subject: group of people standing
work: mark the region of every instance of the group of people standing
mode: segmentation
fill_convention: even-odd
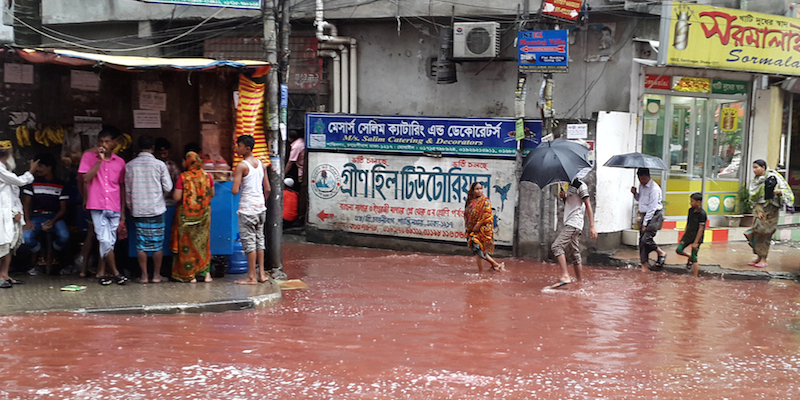
[[[176,206],[169,248],[173,254],[172,279],[183,282],[212,281],[210,244],[211,200],[215,193],[213,177],[203,168],[203,160],[197,151],[188,151],[182,160],[183,172],[156,157],[156,140],[148,136],[138,138],[139,154],[128,163],[112,152],[122,134],[118,129],[107,125],[98,135],[97,145],[83,153],[78,170],[78,187],[83,199],[83,207],[91,217],[88,243],[93,235],[99,244],[99,261],[95,277],[101,285],[125,284],[129,279],[117,269],[113,250],[118,239],[128,235],[124,217],[129,209],[135,227],[137,259],[141,272],[139,283],[157,283],[162,281],[161,270],[166,229],[167,202],[174,201]],[[29,171],[20,176],[13,174],[15,166],[11,141],[0,141],[0,253],[0,287],[7,288],[22,282],[7,276],[12,254],[25,242],[34,254],[42,247],[36,240],[36,232],[51,231],[55,233],[54,249],[58,250],[68,243],[69,233],[62,218],[67,206],[62,183],[59,187],[52,174],[56,162],[51,155],[41,155],[31,162]],[[244,159],[234,170],[232,194],[242,194],[238,212],[241,241],[248,258],[248,276],[238,284],[255,284],[269,280],[264,268],[266,201],[270,188],[265,165],[251,154],[256,142],[252,136],[242,135],[237,139],[236,152]],[[21,187],[26,187],[24,194],[25,207],[19,195]],[[153,273],[148,272],[148,258],[153,260]],[[86,274],[86,263],[83,259],[82,277]]]
[[[747,264],[761,269],[768,266],[766,261],[772,237],[776,231],[780,209],[785,205],[788,211],[793,212],[794,196],[792,189],[778,172],[768,168],[764,160],[758,159],[752,165],[754,177],[749,186],[749,199],[756,217],[753,225],[744,235],[757,258]],[[566,188],[560,185],[558,195],[564,202],[563,227],[550,248],[559,265],[561,274],[557,282],[547,288],[558,288],[581,279],[582,262],[580,252],[580,239],[584,226],[584,213],[588,216],[590,223],[590,232],[593,239],[598,239],[587,184],[576,177]],[[637,173],[639,187],[631,187],[631,193],[638,202],[639,220],[639,248],[641,267],[644,272],[651,269],[649,255],[656,251],[657,258],[652,267],[661,268],[666,263],[667,253],[656,244],[655,236],[662,227],[664,219],[661,187],[652,179],[648,168],[638,168]],[[483,194],[483,184],[475,181],[470,187],[465,206],[465,231],[468,247],[476,257],[479,272],[483,272],[483,261],[489,262],[492,270],[504,271],[506,266],[490,256],[494,251],[493,233],[494,219],[489,198]],[[676,250],[676,254],[687,259],[686,268],[692,270],[695,277],[699,274],[698,253],[703,240],[708,218],[703,206],[703,197],[701,193],[692,193],[690,197],[690,208],[687,215],[687,224]],[[574,268],[575,280],[570,276],[567,261],[571,262]]]

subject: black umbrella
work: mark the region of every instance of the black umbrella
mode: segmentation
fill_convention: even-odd
[[[543,188],[550,184],[560,182],[571,182],[580,170],[591,166],[587,160],[588,156],[588,150],[586,146],[562,139],[557,139],[551,142],[543,143],[527,155],[524,161],[521,181],[530,181]]]
[[[670,169],[666,166],[661,158],[640,153],[636,152],[625,154],[612,156],[606,163],[602,165],[610,167],[633,168],[648,168],[652,170],[666,170]]]

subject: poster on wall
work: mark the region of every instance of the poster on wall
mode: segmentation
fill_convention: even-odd
[[[308,161],[309,207],[308,224],[318,229],[399,237],[418,238],[464,243],[464,206],[470,185],[474,182],[481,182],[485,188],[484,193],[490,198],[495,218],[495,244],[511,246],[513,238],[514,205],[516,197],[517,185],[514,180],[514,160],[479,159],[454,157],[436,158],[415,155],[401,156],[310,152]]]
[[[306,142],[309,149],[342,149],[393,152],[399,151],[416,153],[433,152],[456,155],[469,154],[513,157],[516,153],[516,121],[512,118],[457,118],[378,116],[306,113]],[[523,149],[534,149],[541,142],[542,120],[524,120],[525,139],[523,143]]]

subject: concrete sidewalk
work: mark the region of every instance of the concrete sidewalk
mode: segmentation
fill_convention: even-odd
[[[141,284],[129,282],[124,285],[100,286],[96,279],[80,278],[76,276],[59,276],[47,275],[31,276],[12,274],[13,278],[26,282],[9,289],[0,289],[0,315],[27,313],[60,312],[89,313],[146,314],[168,314],[202,312],[217,312],[257,308],[275,304],[281,300],[281,291],[277,282],[273,281],[256,285],[235,285],[234,280],[241,279],[245,275],[227,275],[223,278],[217,278],[211,283],[197,283],[165,282],[154,284]],[[76,292],[61,291],[61,286],[74,285],[87,286],[84,290]]]
[[[759,280],[780,279],[797,280],[800,275],[800,245],[795,242],[773,242],[767,259],[769,267],[763,268],[758,268],[746,265],[749,261],[754,261],[755,257],[747,242],[716,242],[702,245],[698,256],[700,276],[711,276],[723,279],[746,280]],[[599,265],[635,268],[640,267],[638,249],[628,246],[624,246],[612,254],[604,253],[591,253],[588,260],[588,265]],[[692,272],[685,267],[687,258],[679,256],[675,253],[676,245],[662,245],[661,248],[667,252],[667,261],[663,270],[676,273],[685,274]],[[651,253],[651,258],[655,257],[655,253]]]

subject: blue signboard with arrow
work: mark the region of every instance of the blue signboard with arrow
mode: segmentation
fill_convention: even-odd
[[[518,31],[518,55],[519,71],[523,73],[531,73],[535,72],[550,73],[564,73],[568,72],[568,63],[569,59],[568,46],[568,30],[553,30],[549,31]]]

